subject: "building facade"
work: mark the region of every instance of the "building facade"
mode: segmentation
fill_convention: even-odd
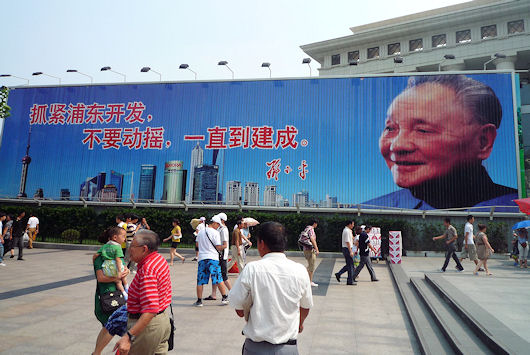
[[[264,198],[264,206],[277,206],[277,186],[273,185],[267,185],[266,187],[265,185]]]
[[[218,202],[218,179],[219,167],[216,165],[199,165],[194,168],[194,177],[193,202]]]
[[[258,183],[254,182],[246,182],[245,184],[244,199],[244,205],[251,206],[258,206],[259,204],[259,187]]]
[[[162,199],[163,202],[172,203],[178,203],[182,202],[185,198],[186,188],[186,183],[187,171],[183,169],[183,161],[174,160],[165,163],[163,188]]]
[[[225,203],[228,205],[237,205],[241,203],[242,201],[242,193],[241,182],[239,181],[227,181],[226,185],[225,198]]]
[[[199,143],[197,142],[196,146],[193,149],[191,153],[190,172],[190,179],[188,189],[187,202],[189,203],[193,200],[194,190],[195,167],[200,166],[198,165],[203,165],[204,156],[204,152]]]
[[[154,201],[154,196],[156,177],[156,166],[149,164],[142,164],[140,171],[139,189],[138,202]]]

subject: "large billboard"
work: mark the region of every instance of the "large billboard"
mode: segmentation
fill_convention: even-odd
[[[209,82],[165,83],[17,88],[10,92],[8,102],[12,109],[11,116],[5,120],[1,148],[0,197],[33,196],[33,192],[51,199],[121,200],[206,203],[314,207],[345,207],[362,204],[368,207],[394,207],[421,210],[481,206],[511,206],[518,194],[512,75],[508,73],[487,74],[396,76]]]

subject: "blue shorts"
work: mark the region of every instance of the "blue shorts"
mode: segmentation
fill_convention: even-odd
[[[211,276],[212,284],[218,284],[222,282],[221,270],[220,265],[218,260],[206,259],[199,261],[198,265],[197,278],[197,285],[204,285],[209,283],[210,276]]]
[[[112,336],[116,335],[123,336],[127,331],[127,321],[128,319],[127,306],[123,305],[114,312],[109,318],[105,326],[105,327]]]

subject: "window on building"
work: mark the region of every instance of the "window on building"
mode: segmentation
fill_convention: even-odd
[[[357,62],[359,61],[360,55],[359,51],[351,51],[349,52],[348,53],[348,63]]]
[[[396,55],[401,53],[400,47],[400,43],[393,43],[388,45],[388,55]]]
[[[457,31],[456,34],[456,43],[464,43],[471,42],[471,32],[468,28],[467,30]]]
[[[331,56],[331,65],[339,65],[340,63],[340,54],[336,54]]]
[[[440,34],[438,35],[432,36],[432,48],[443,47],[444,47],[447,45],[446,34]]]
[[[423,50],[423,41],[420,37],[420,39],[416,39],[412,40],[409,41],[409,50],[410,52],[419,51]]]
[[[496,25],[487,25],[489,26],[485,26],[481,27],[481,38],[483,39],[492,38],[497,36],[497,30]]]
[[[524,21],[522,20],[516,20],[518,21],[514,21],[508,22],[507,28],[508,30],[508,34],[512,34],[525,32],[524,31]]]
[[[368,59],[379,58],[379,47],[374,47],[372,48],[368,48],[367,53],[367,57]]]

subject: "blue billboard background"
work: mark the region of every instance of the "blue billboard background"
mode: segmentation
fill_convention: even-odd
[[[153,199],[161,200],[164,175],[164,163],[180,159],[190,174],[191,153],[197,141],[185,140],[184,136],[204,135],[206,140],[198,142],[204,151],[204,164],[212,164],[214,149],[206,149],[210,127],[227,128],[224,143],[229,144],[229,127],[272,127],[275,132],[288,126],[295,127],[297,147],[265,149],[236,147],[219,150],[219,193],[226,197],[225,183],[232,180],[240,181],[243,192],[246,181],[259,184],[261,201],[267,185],[277,185],[277,193],[293,204],[292,195],[305,190],[311,201],[318,203],[328,196],[335,197],[339,204],[356,204],[399,190],[379,150],[378,141],[385,124],[386,111],[391,102],[407,85],[408,76],[388,77],[177,83],[78,86],[62,87],[19,88],[10,92],[11,117],[5,120],[1,148],[0,197],[15,197],[18,191],[30,124],[32,109],[37,105],[48,105],[44,122],[32,124],[30,156],[26,192],[30,198],[37,189],[42,188],[45,197],[58,199],[62,189],[69,189],[73,199],[80,194],[81,183],[101,172],[115,171],[123,174],[126,181],[133,175],[133,195],[138,197],[141,165],[150,164],[157,166]],[[512,83],[510,74],[478,74],[468,76],[486,84],[494,90],[502,105],[503,117],[491,155],[483,164],[495,183],[517,189]],[[126,128],[130,130],[136,128],[143,133],[148,128],[164,128],[162,149],[130,149],[122,145],[119,149],[102,149],[103,144],[95,142],[92,150],[83,142],[88,136],[84,129]],[[50,106],[56,103],[68,105],[99,103],[107,109],[109,104],[123,103],[125,112],[120,121],[76,124],[49,124]],[[128,123],[124,119],[129,113],[127,103],[140,102],[146,107],[142,112],[143,122]],[[278,180],[266,178],[272,161],[281,159]],[[300,178],[299,168],[304,160],[307,164],[305,179]],[[289,173],[285,170],[287,165],[293,170]]]

